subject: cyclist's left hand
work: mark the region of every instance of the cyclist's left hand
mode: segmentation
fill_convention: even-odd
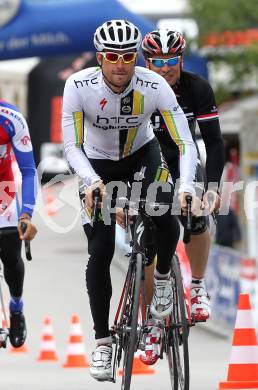
[[[33,223],[32,225],[31,218],[28,214],[22,214],[20,217],[18,225],[18,230],[19,236],[21,240],[26,240],[30,241],[34,238],[37,233],[37,229]],[[21,225],[22,222],[26,223],[27,227],[25,232],[23,234],[22,230]]]
[[[123,209],[123,208],[116,207],[116,220],[117,224],[119,224],[124,230],[125,228],[125,215]],[[128,222],[129,220],[129,225],[132,224],[133,224],[133,219],[129,209]]]
[[[207,209],[209,214],[211,214],[214,212],[218,212],[221,204],[221,198],[219,194],[213,190],[209,190],[204,194],[203,199],[203,205],[205,209]]]

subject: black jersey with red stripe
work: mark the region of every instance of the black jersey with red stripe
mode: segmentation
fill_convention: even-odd
[[[186,71],[182,71],[180,79],[173,88],[178,102],[185,113],[194,141],[196,137],[195,133],[197,121],[201,135],[205,144],[207,156],[206,167],[206,177],[208,183],[213,182],[219,183],[222,175],[224,164],[224,147],[220,129],[219,118],[214,93],[209,83],[199,75]],[[165,122],[157,110],[152,116],[151,119],[155,134],[158,139],[162,149],[163,154],[170,166],[174,161],[175,169],[179,169],[177,165],[179,153],[177,145],[168,137]]]

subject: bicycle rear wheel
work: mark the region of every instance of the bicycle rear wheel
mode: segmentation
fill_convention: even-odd
[[[167,354],[172,390],[189,390],[189,362],[188,339],[189,330],[186,305],[185,300],[185,296],[181,272],[178,257],[174,255],[171,265],[171,279],[173,287],[174,303],[173,310],[170,317],[170,324],[167,337]]]
[[[142,267],[143,259],[141,254],[137,254],[134,268],[132,272],[131,279],[132,282],[129,288],[131,289],[128,295],[128,305],[129,309],[127,313],[128,313],[128,317],[126,325],[126,331],[124,353],[123,368],[122,383],[121,390],[128,390],[130,389],[132,370],[133,364],[134,354],[136,350],[137,339],[138,335],[137,336],[138,317],[140,298],[140,291],[142,275]],[[129,333],[127,329],[131,329]]]

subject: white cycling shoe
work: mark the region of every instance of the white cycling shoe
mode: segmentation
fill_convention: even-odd
[[[148,329],[148,334],[146,335],[145,346],[145,351],[142,351],[139,357],[142,362],[147,365],[154,365],[160,356],[161,349],[162,335],[162,330],[159,328],[158,324],[158,320],[151,318],[149,320],[147,325]]]
[[[165,318],[166,317],[172,312],[173,302],[173,294],[171,282],[170,278],[168,279],[158,279],[154,277],[154,291],[152,300],[150,308],[150,312],[154,318],[161,319]]]
[[[112,346],[104,345],[98,345],[92,355],[92,359],[90,369],[90,375],[95,379],[99,381],[108,381],[112,379]]]
[[[191,308],[191,315],[194,321],[198,322],[208,320],[211,314],[211,304],[210,297],[204,285],[200,286],[192,286],[190,290]]]

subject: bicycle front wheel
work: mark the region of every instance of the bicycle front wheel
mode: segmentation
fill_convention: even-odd
[[[189,360],[188,341],[189,327],[188,323],[184,289],[178,256],[174,255],[171,266],[171,280],[173,288],[174,302],[174,306],[171,314],[167,340],[168,340],[167,350],[167,354],[172,390],[189,390],[189,385],[190,381],[189,376]]]
[[[121,390],[129,390],[130,388],[132,371],[134,355],[136,348],[137,340],[138,336],[137,332],[138,320],[139,307],[140,299],[140,289],[141,285],[142,273],[143,259],[141,254],[137,254],[134,269],[131,276],[132,280],[130,293],[128,295],[128,303],[129,307],[128,314],[128,320],[126,326],[126,333],[124,353],[122,383]]]

